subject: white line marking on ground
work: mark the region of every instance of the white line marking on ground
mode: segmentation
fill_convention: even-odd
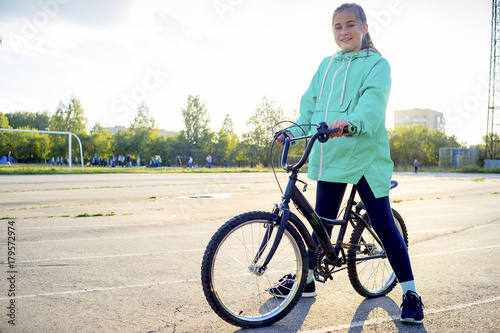
[[[23,230],[40,229],[46,229],[67,228],[92,228],[113,227],[118,227],[139,226],[143,226],[160,225],[160,223],[138,223],[136,224],[119,224],[97,225],[84,225],[62,226],[56,226],[34,227],[19,227],[18,225],[18,228]]]
[[[313,330],[301,331],[299,332],[306,333],[321,333],[341,330],[348,329],[352,329],[366,326],[383,322],[397,321],[401,320],[399,315],[395,315],[387,317],[379,318],[375,318],[370,320],[354,322],[347,324],[336,325],[336,326],[325,327]],[[465,303],[455,305],[443,308],[426,310],[423,312],[427,315],[445,312],[453,311],[479,305],[496,302],[500,301],[500,296],[491,298]]]
[[[44,262],[45,261],[54,261],[77,260],[94,259],[111,258],[123,257],[140,256],[150,255],[169,254],[187,252],[202,252],[206,249],[188,249],[186,250],[181,250],[161,251],[157,252],[135,253],[127,254],[109,255],[95,256],[77,257],[55,258],[40,259],[26,260],[19,261],[19,263]]]
[[[482,210],[478,210],[470,212],[452,213],[448,214],[434,215],[425,216],[411,217],[402,217],[405,221],[409,220],[424,219],[431,219],[445,217],[457,216],[470,215],[477,215],[483,213],[487,213],[500,212],[500,210],[496,209],[498,210],[488,210],[490,211]]]
[[[406,204],[411,205],[411,203],[417,203],[421,204],[423,201],[415,200],[407,201],[403,200],[402,202],[392,203],[394,204],[390,205],[398,211],[422,210],[422,206],[411,207],[404,205]],[[442,202],[436,201],[432,203],[437,203],[436,207],[439,206],[439,209],[448,209],[450,208],[455,209],[457,205],[463,204],[463,202],[459,201],[448,202],[444,203]],[[490,201],[477,202],[473,202],[476,207],[483,206],[487,207],[498,200],[497,197],[492,197]],[[459,198],[467,203],[470,199],[466,197]],[[439,200],[449,199],[447,198],[443,198]],[[434,206],[433,209],[437,209]],[[475,198],[474,196],[471,198]]]
[[[183,233],[173,234],[175,233],[161,234],[140,235],[120,236],[107,237],[93,238],[71,239],[48,240],[32,241],[17,242],[17,244],[31,244],[40,243],[63,242],[87,241],[117,239],[135,238],[154,237],[174,237],[186,235],[207,234],[212,234],[212,231],[205,232],[197,232]],[[0,243],[0,245],[4,245],[8,243]]]
[[[67,294],[74,294],[90,292],[97,291],[104,291],[122,289],[138,287],[144,287],[165,284],[174,284],[188,282],[200,282],[200,279],[185,279],[187,280],[167,281],[149,283],[129,285],[100,288],[87,289],[70,291],[48,293],[28,295],[24,295],[16,296],[16,298],[28,298],[46,296],[60,295]],[[495,248],[500,248],[500,245],[494,245],[477,248],[473,248],[442,252],[431,253],[411,256],[411,258],[428,256],[433,255],[438,255],[461,252],[480,250]],[[48,259],[25,261],[24,262],[38,261],[47,260],[55,260],[78,259],[88,259],[101,258],[99,257],[82,257],[78,258],[62,258]],[[128,254],[129,255],[102,256],[104,257],[113,257],[134,255],[136,254]],[[203,251],[203,249],[196,250],[178,250],[181,251]],[[0,300],[7,299],[9,297],[0,297]],[[138,255],[146,255],[146,253],[142,254],[137,254]],[[153,255],[157,253],[152,252]]]
[[[199,282],[201,279],[188,279],[184,280],[170,281],[165,281],[149,283],[129,285],[117,286],[106,287],[100,288],[95,288],[79,290],[67,291],[59,292],[45,293],[29,295],[23,295],[17,296],[16,294],[16,299],[24,298],[28,298],[50,296],[64,295],[71,294],[78,294],[91,292],[106,291],[110,291],[115,290],[132,288],[141,287],[147,287],[166,284],[175,284],[189,282]],[[0,297],[0,300],[8,299],[8,297]]]
[[[19,244],[27,244],[44,243],[59,242],[82,241],[91,241],[96,240],[115,239],[134,238],[149,237],[174,237],[176,236],[187,235],[206,234],[213,233],[208,231],[206,232],[196,232],[173,234],[164,234],[142,235],[120,236],[94,238],[71,239],[49,240],[32,241],[16,242]],[[420,233],[443,232],[451,231],[455,230],[459,230],[462,228],[450,228],[446,229],[440,229],[417,231],[412,231],[408,234]],[[473,227],[482,227],[499,226],[500,224],[490,224],[486,225],[473,225]],[[0,243],[0,245],[5,245],[8,243]],[[45,228],[44,226],[39,228]]]
[[[414,231],[408,232],[409,234],[420,233],[424,233],[441,232],[445,232],[457,230],[462,230],[465,228],[448,228],[446,229],[432,229],[426,230]],[[474,227],[479,228],[483,227],[500,226],[500,224],[489,224],[485,225],[473,225],[469,227]]]
[[[79,260],[97,259],[125,257],[142,256],[152,255],[173,254],[187,252],[201,252],[205,251],[204,247],[199,249],[172,250],[166,251],[148,252],[111,255],[92,256],[78,257],[74,257],[52,258],[39,259],[25,260],[19,261],[19,263],[31,263],[35,262],[56,261]],[[437,252],[425,254],[414,255],[410,255],[411,258],[415,258],[428,256],[457,253],[497,248],[499,249],[500,245],[492,245],[476,248],[472,248],[456,250],[449,251]]]
[[[457,250],[446,251],[423,254],[415,255],[410,255],[411,258],[415,258],[422,257],[447,254],[452,254],[462,252],[467,252],[481,250],[497,248],[500,248],[500,245],[488,245],[490,246],[486,246],[477,248],[469,248]]]

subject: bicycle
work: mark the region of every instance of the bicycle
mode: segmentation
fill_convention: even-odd
[[[308,259],[305,246],[314,253],[316,260],[314,274],[316,281],[325,283],[328,279],[333,279],[332,274],[346,269],[352,286],[359,294],[367,298],[383,296],[389,293],[397,283],[396,277],[389,263],[381,242],[372,228],[362,202],[355,202],[356,186],[352,186],[342,219],[330,219],[319,217],[297,186],[299,170],[305,164],[313,146],[316,141],[325,142],[329,139],[328,135],[340,129],[328,130],[327,123],[319,123],[316,133],[294,138],[286,137],[280,165],[290,176],[280,204],[276,204],[271,212],[257,211],[241,214],[227,221],[213,236],[208,244],[203,257],[201,269],[201,278],[204,294],[212,309],[224,320],[234,325],[246,328],[252,328],[270,325],[282,319],[292,310],[299,300],[306,283],[308,264]],[[292,141],[310,139],[299,161],[293,165],[287,165],[288,152]],[[293,283],[287,295],[277,297],[270,294],[270,290],[283,284],[284,274],[293,277]],[[319,244],[315,243],[305,225],[296,214],[290,211],[290,200],[308,222],[315,233]],[[405,224],[400,214],[392,208],[395,221],[408,247],[408,236]],[[324,226],[339,226],[339,232],[334,244]],[[352,226],[353,230],[349,242],[345,244],[344,239],[348,226]],[[355,132],[355,128],[347,125],[342,131]],[[391,181],[391,188],[397,187],[397,182]]]

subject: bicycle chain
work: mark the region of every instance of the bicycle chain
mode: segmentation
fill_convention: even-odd
[[[335,269],[335,266],[327,263],[323,260],[324,256],[324,252],[320,244],[317,244],[318,248],[318,253],[316,257],[316,266],[315,273],[314,271],[316,281],[322,282],[324,283],[329,277],[329,279],[333,279],[332,275]],[[328,267],[331,266],[331,268]]]

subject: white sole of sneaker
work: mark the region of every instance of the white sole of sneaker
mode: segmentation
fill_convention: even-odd
[[[402,323],[406,324],[415,325],[419,325],[423,323],[423,320],[418,321],[413,318],[402,318],[400,319]]]

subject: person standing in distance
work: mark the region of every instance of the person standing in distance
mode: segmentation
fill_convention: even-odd
[[[393,169],[393,163],[390,157],[388,134],[385,125],[385,117],[391,84],[389,64],[374,46],[369,34],[366,16],[362,7],[352,3],[347,3],[340,6],[334,11],[332,25],[335,42],[341,50],[323,60],[300,102],[300,116],[296,124],[316,124],[323,121],[329,124],[329,129],[354,125],[357,129],[356,134],[344,134],[340,131],[329,136],[336,139],[315,145],[309,159],[308,178],[317,180],[316,211],[322,217],[336,219],[347,184],[355,184],[363,202],[372,225],[383,244],[390,263],[403,290],[401,321],[408,324],[422,324],[424,316],[422,298],[417,294],[411,265],[406,245],[394,221],[388,196]],[[315,297],[314,257],[309,251],[309,270],[306,286],[301,297]],[[294,283],[293,278],[283,278],[280,286],[271,289],[270,293],[277,297],[282,297],[288,293],[287,284]],[[285,135],[292,137],[302,135],[310,130],[309,126],[291,127],[285,134],[277,138],[278,144],[283,145],[282,141]],[[313,238],[317,243],[317,238],[313,234]]]

